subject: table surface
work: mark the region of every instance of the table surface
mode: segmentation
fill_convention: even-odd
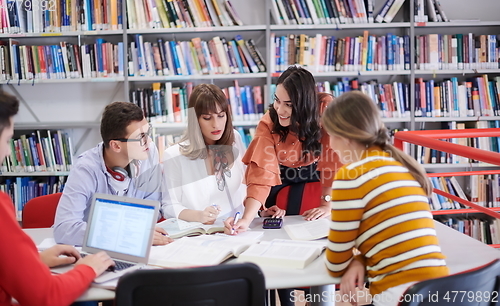
[[[447,264],[452,274],[469,270],[486,264],[500,257],[499,251],[442,224],[438,222],[435,222],[437,233],[443,253],[446,257]],[[266,282],[266,288],[271,289],[316,286],[339,283],[341,278],[331,277],[328,273],[324,263],[324,254],[303,269],[290,269],[265,265],[261,266]],[[284,229],[262,229],[262,218],[257,218],[252,222],[251,227],[254,230],[264,230],[264,235],[261,240],[284,239],[290,239]],[[104,300],[113,299],[115,294],[114,291],[98,288],[91,288],[78,299],[79,301],[92,300]],[[25,229],[24,231],[38,244],[42,242],[45,238],[53,237],[53,230],[49,228],[43,229]],[[304,222],[302,216],[286,216],[283,225],[292,224],[296,224]],[[228,263],[238,263],[239,259],[233,259]]]

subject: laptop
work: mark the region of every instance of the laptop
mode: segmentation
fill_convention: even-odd
[[[159,210],[159,202],[114,195],[102,194],[94,194],[92,202],[82,248],[82,256],[93,254],[104,251],[114,260],[116,265],[113,271],[106,271],[94,280],[96,284],[118,278],[127,273],[144,267],[148,262],[156,222]],[[53,268],[52,272],[63,272]]]

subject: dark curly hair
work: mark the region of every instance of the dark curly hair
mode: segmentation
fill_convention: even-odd
[[[277,82],[277,85],[282,85],[289,95],[292,106],[291,123],[289,127],[284,127],[279,124],[278,116],[273,104],[269,105],[270,116],[273,123],[273,132],[280,135],[280,141],[284,142],[289,132],[295,133],[302,144],[302,158],[306,158],[307,154],[311,153],[315,157],[320,156],[321,146],[320,140],[321,136],[318,99],[314,78],[310,72],[303,68],[295,66],[290,66],[287,70],[282,73]]]

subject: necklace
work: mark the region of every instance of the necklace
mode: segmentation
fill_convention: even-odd
[[[226,176],[231,178],[231,171],[229,167],[229,162],[227,157],[224,151],[220,149],[213,149],[214,157],[214,172],[218,188],[221,191],[223,191],[226,185]]]

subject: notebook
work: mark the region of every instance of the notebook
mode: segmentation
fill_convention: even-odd
[[[159,208],[159,202],[155,201],[103,194],[95,194],[93,198],[90,211],[83,243],[82,248],[82,256],[89,254],[93,254],[104,250],[116,263],[115,271],[107,271],[95,279],[94,282],[100,283],[118,278],[124,274],[143,267],[148,263],[150,248],[152,241]],[[61,272],[54,268],[53,272]]]

